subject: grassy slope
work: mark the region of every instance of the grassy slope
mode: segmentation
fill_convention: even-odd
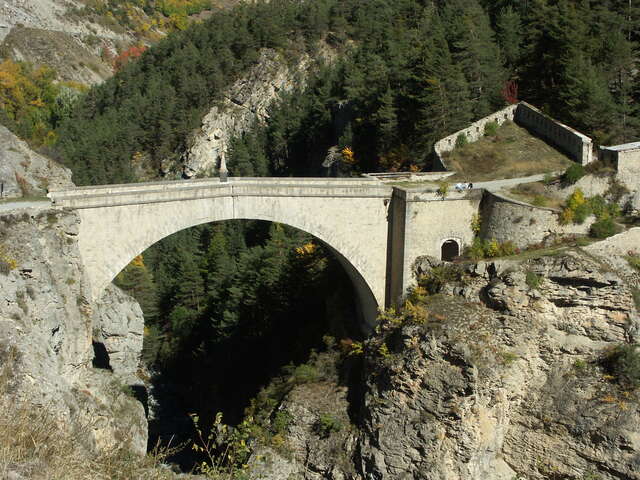
[[[459,173],[450,180],[463,180],[482,181],[533,175],[547,172],[565,170],[572,160],[542,140],[532,135],[526,130],[510,121],[498,128],[496,136],[484,137],[477,141],[455,149],[444,155],[451,169]]]

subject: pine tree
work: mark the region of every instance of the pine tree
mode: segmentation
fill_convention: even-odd
[[[378,133],[378,152],[385,153],[395,146],[397,138],[398,119],[394,103],[394,98],[390,89],[388,87],[379,100],[379,107],[373,118],[377,125]]]
[[[504,55],[506,62],[512,73],[515,71],[520,59],[522,39],[523,41],[522,24],[520,14],[510,6],[500,11],[497,21],[496,30],[497,32],[496,37]]]
[[[444,34],[444,30],[438,14],[434,12],[423,28],[425,36],[422,50],[412,69],[414,73],[412,95],[415,105],[416,117],[416,137],[424,152],[430,151],[433,144],[437,139],[458,129],[471,119],[471,107],[469,97],[469,89],[465,78],[459,66],[454,63]]]
[[[495,42],[488,15],[476,0],[455,0],[445,4],[442,10],[442,14],[453,60],[461,67],[467,81],[473,107],[473,114],[477,118],[487,115],[502,103],[500,91],[507,77],[502,64],[503,60],[500,50]]]

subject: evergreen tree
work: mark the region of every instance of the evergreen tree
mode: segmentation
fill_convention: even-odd
[[[500,92],[506,78],[502,63],[502,55],[494,39],[494,33],[490,25],[489,17],[476,0],[457,0],[446,3],[442,10],[442,18],[445,25],[453,60],[461,67],[467,81],[473,107],[473,113],[475,117],[481,117],[487,115],[502,103]]]
[[[522,39],[523,35],[522,31],[523,27],[521,20],[520,14],[510,6],[501,10],[497,20],[496,29],[497,33],[496,37],[504,55],[507,64],[512,72],[514,72],[520,60]]]

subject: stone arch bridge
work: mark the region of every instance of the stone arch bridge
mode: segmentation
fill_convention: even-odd
[[[230,178],[227,182],[211,179],[88,187],[49,192],[53,206],[77,210],[81,221],[78,240],[81,255],[90,279],[93,298],[97,298],[102,291],[133,258],[161,239],[178,231],[204,223],[237,219],[252,219],[283,223],[309,233],[318,239],[334,253],[352,280],[359,298],[361,313],[368,324],[373,325],[378,309],[389,306],[399,298],[411,281],[411,265],[419,255],[431,255],[440,257],[443,244],[455,240],[460,248],[472,241],[471,218],[478,210],[482,192],[450,193],[445,200],[438,198],[433,191],[412,191],[388,186],[375,179],[361,178],[348,179],[326,178]]]

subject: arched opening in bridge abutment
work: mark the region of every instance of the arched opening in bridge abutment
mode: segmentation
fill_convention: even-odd
[[[447,239],[442,242],[441,247],[441,260],[446,261],[451,261],[460,255],[460,245],[458,239]]]
[[[258,382],[256,373],[273,375],[286,363],[305,363],[310,348],[322,349],[322,336],[327,335],[339,338],[358,338],[353,324],[340,329],[334,323],[347,323],[350,318],[363,318],[365,314],[374,315],[378,305],[364,279],[344,256],[325,242],[308,235],[293,248],[285,242],[293,235],[303,235],[291,228],[266,222],[224,221],[203,225],[178,232],[179,241],[170,237],[142,253],[132,264],[144,265],[153,271],[156,283],[162,283],[155,274],[163,269],[172,277],[177,275],[168,271],[167,265],[172,264],[181,277],[180,284],[161,287],[166,290],[175,289],[173,294],[161,293],[160,303],[179,300],[181,304],[177,306],[164,305],[164,317],[146,326],[152,337],[152,345],[146,344],[146,355],[163,356],[162,349],[182,348],[190,356],[206,352],[205,358],[197,361],[177,356],[161,368],[163,375],[157,381],[159,393],[153,396],[164,398],[162,391],[175,391],[180,398],[195,395],[190,389],[199,382],[191,375],[177,374],[178,369],[204,369],[205,385],[197,385],[199,398],[190,400],[185,406],[165,408],[178,410],[177,418],[186,432],[189,426],[185,412],[198,412],[203,419],[219,410],[225,413],[225,420],[232,424],[237,423],[248,399],[258,394],[257,384],[263,386],[269,381],[265,375]],[[192,320],[182,304],[197,305],[197,298],[188,298],[191,292],[201,290],[197,285],[189,286],[186,282],[192,282],[189,272],[194,266],[177,248],[190,250],[189,232],[199,230],[200,251],[212,258],[200,263],[199,269],[208,262],[222,262],[224,251],[240,247],[229,244],[221,248],[219,238],[228,243],[239,240],[235,234],[243,233],[247,250],[234,258],[254,256],[241,268],[236,265],[217,265],[221,269],[237,269],[234,275],[269,288],[267,293],[248,287],[243,292],[241,286],[221,282],[214,287],[228,292],[217,297],[215,301],[233,304],[224,295],[240,297],[235,304],[243,311],[237,316],[247,323],[242,327],[250,331],[247,337],[240,331],[230,334],[215,347],[211,338],[203,342],[202,337],[213,331],[205,329],[182,346],[174,347],[172,343],[181,341],[171,337],[176,331],[189,329]],[[265,350],[255,342],[269,327],[257,318],[247,319],[248,310],[255,308],[259,316],[271,308],[278,308],[278,301],[271,302],[267,308],[255,304],[245,310],[243,295],[282,298],[289,294],[282,289],[297,292],[294,299],[308,305],[305,309],[295,305],[290,312],[297,318],[281,320],[284,330],[273,330],[278,338],[262,339],[270,346]],[[288,266],[294,273],[288,274],[291,282],[262,281],[260,275],[269,275],[278,268],[278,262],[263,261],[267,251],[271,254],[281,254],[293,258]],[[155,443],[158,437],[170,438],[180,432],[165,427],[174,422],[161,413],[153,425],[150,445]],[[233,323],[235,311],[212,310],[211,315],[202,317],[200,321]],[[318,262],[326,262],[329,272],[315,284],[305,275],[317,267]],[[318,323],[317,327],[292,331],[299,325]],[[170,326],[169,331],[152,331],[163,324]],[[223,338],[226,327],[217,325],[216,330]],[[191,459],[187,457],[178,460],[187,468]],[[301,288],[300,282],[309,290],[306,295],[298,293]],[[169,400],[160,400],[162,406],[174,402],[169,394]],[[269,240],[268,244],[262,245],[260,238]],[[209,308],[205,299],[200,308]],[[281,247],[273,248],[279,242],[283,243]],[[328,255],[318,254],[324,249]],[[282,353],[289,355],[277,358]],[[325,317],[321,319],[323,308]],[[357,297],[365,300],[355,301]]]

